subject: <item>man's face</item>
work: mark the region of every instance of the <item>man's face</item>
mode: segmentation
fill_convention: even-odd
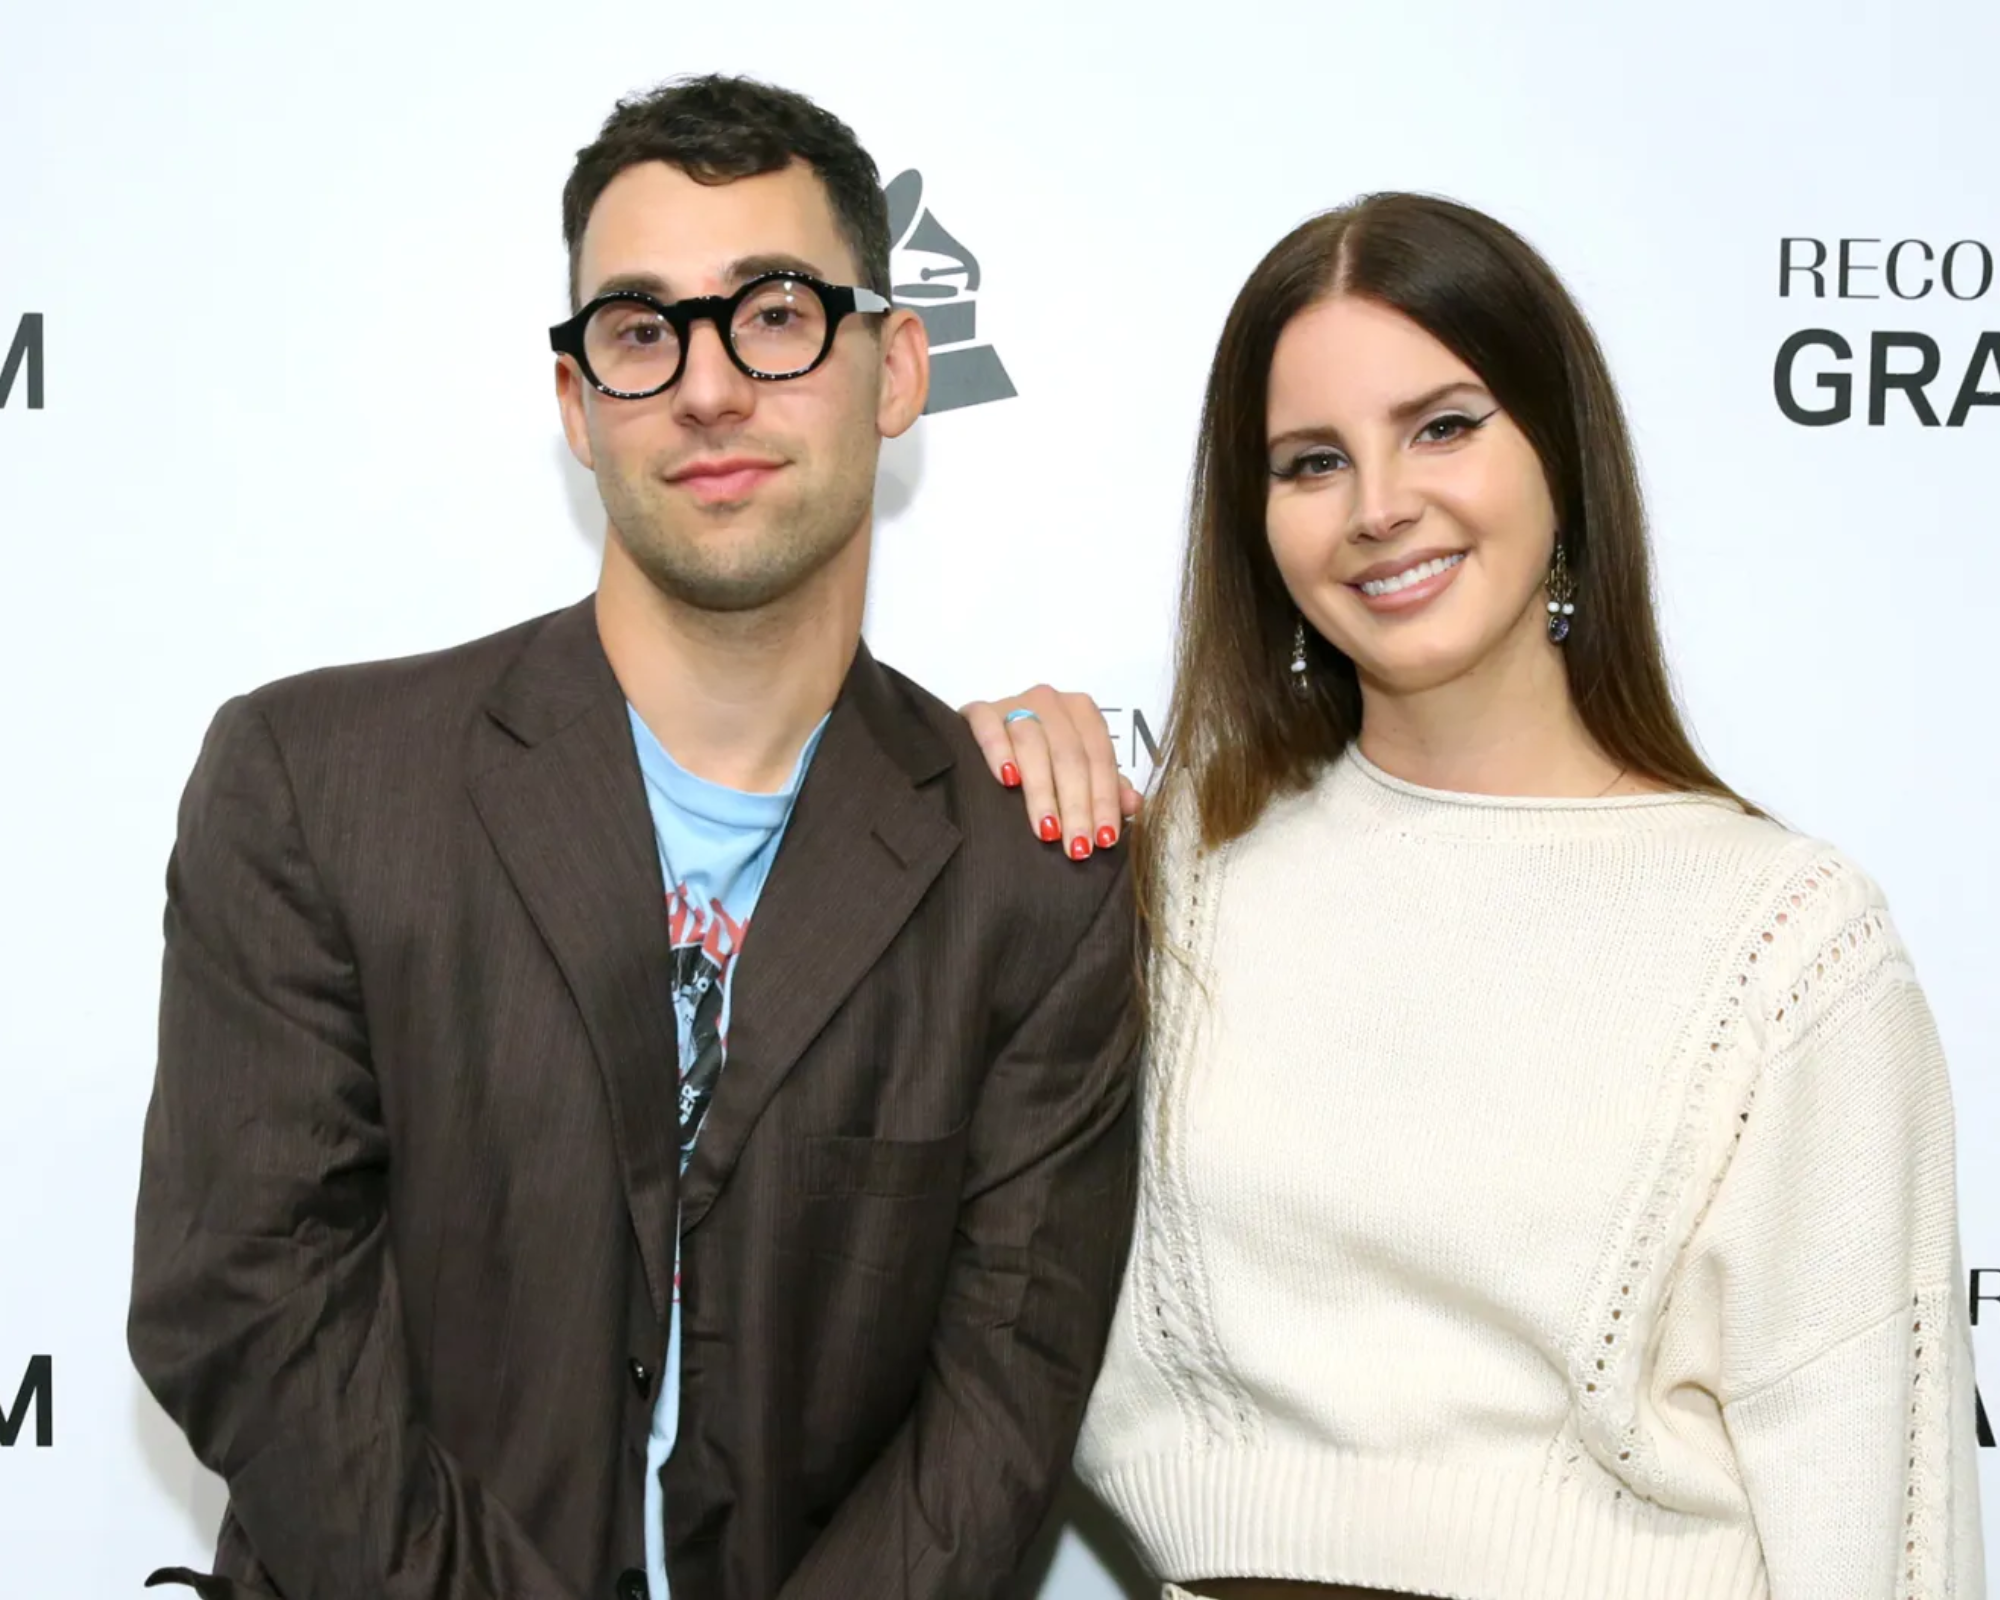
[[[734,612],[763,607],[795,591],[851,544],[868,526],[880,439],[904,431],[922,409],[926,361],[921,325],[909,313],[844,318],[825,363],[800,378],[753,380],[732,362],[714,322],[695,323],[680,379],[664,392],[641,400],[614,399],[597,391],[566,356],[558,361],[558,391],[570,448],[596,475],[614,538],[662,593],[701,610]],[[638,288],[668,303],[697,296],[726,295],[762,272],[784,267],[839,285],[857,284],[860,270],[840,235],[825,188],[810,167],[796,161],[781,171],[715,185],[701,184],[664,162],[626,168],[606,189],[590,214],[579,252],[577,286],[584,303],[609,289]]]

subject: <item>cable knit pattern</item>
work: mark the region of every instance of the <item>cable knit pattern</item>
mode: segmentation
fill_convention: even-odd
[[[1169,1092],[1149,1097],[1142,1114],[1141,1186],[1161,1202],[1145,1208],[1135,1225],[1132,1290],[1150,1309],[1136,1331],[1172,1391],[1190,1436],[1210,1440],[1239,1437],[1245,1419],[1229,1402],[1239,1389],[1227,1378],[1213,1333],[1204,1317],[1207,1289],[1199,1236],[1183,1189],[1165,1176],[1177,1163],[1173,1151],[1184,1129],[1183,1105],[1167,1080],[1156,1077],[1150,1081]],[[1189,1030],[1198,1029],[1202,1014],[1198,974],[1211,958],[1207,942],[1214,929],[1206,886],[1216,863],[1189,838],[1190,820],[1185,793],[1165,799],[1162,816],[1174,818],[1171,837],[1177,842],[1156,885],[1158,962],[1172,962],[1189,981],[1155,986],[1159,1001],[1152,1020],[1156,1050],[1177,1039],[1190,1049]]]
[[[1155,802],[1169,844],[1155,894],[1154,1033],[1145,1086],[1140,1218],[1106,1363],[1084,1429],[1078,1466],[1167,1580],[1263,1576],[1471,1600],[1980,1600],[1984,1593],[1949,1089],[1931,1018],[1878,889],[1836,850],[1697,796],[1558,801],[1446,795],[1397,782],[1351,751],[1309,793],[1279,801],[1243,840],[1202,851],[1184,794]]]

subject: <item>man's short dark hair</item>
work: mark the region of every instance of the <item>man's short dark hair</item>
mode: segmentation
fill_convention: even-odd
[[[748,78],[708,75],[677,80],[619,102],[593,143],[580,151],[563,193],[563,226],[568,255],[572,309],[581,305],[578,270],[581,242],[591,210],[613,179],[630,166],[662,160],[704,184],[718,184],[781,170],[797,159],[811,167],[827,191],[840,233],[860,266],[862,285],[890,296],[888,216],[877,167],[846,124],[801,94]]]

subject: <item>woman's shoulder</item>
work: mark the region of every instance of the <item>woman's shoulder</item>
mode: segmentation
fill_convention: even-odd
[[[1908,957],[1891,917],[1888,899],[1880,883],[1851,855],[1827,839],[1788,830],[1778,823],[1745,814],[1727,828],[1745,857],[1744,887],[1730,941],[1743,1002],[1773,1023],[1802,1023],[1835,995],[1886,965],[1906,965]]]
[[[1677,853],[1708,858],[1745,892],[1736,902],[1752,920],[1781,926],[1843,922],[1871,908],[1886,909],[1882,888],[1855,858],[1835,843],[1720,797],[1682,808],[1667,836],[1678,846]]]
[[[1780,925],[1844,922],[1871,908],[1886,909],[1882,888],[1854,857],[1832,841],[1720,802],[1706,818],[1702,831],[1712,846],[1727,853],[1742,872],[1745,881],[1763,890],[1754,911]]]

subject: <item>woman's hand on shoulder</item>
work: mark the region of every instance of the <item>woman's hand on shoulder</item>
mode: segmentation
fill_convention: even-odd
[[[1029,827],[1046,843],[1060,845],[1075,860],[1116,845],[1124,835],[1124,823],[1138,813],[1142,798],[1120,771],[1109,728],[1091,695],[1059,692],[1044,683],[1011,698],[991,702],[975,701],[961,708],[997,782],[1022,791]]]

